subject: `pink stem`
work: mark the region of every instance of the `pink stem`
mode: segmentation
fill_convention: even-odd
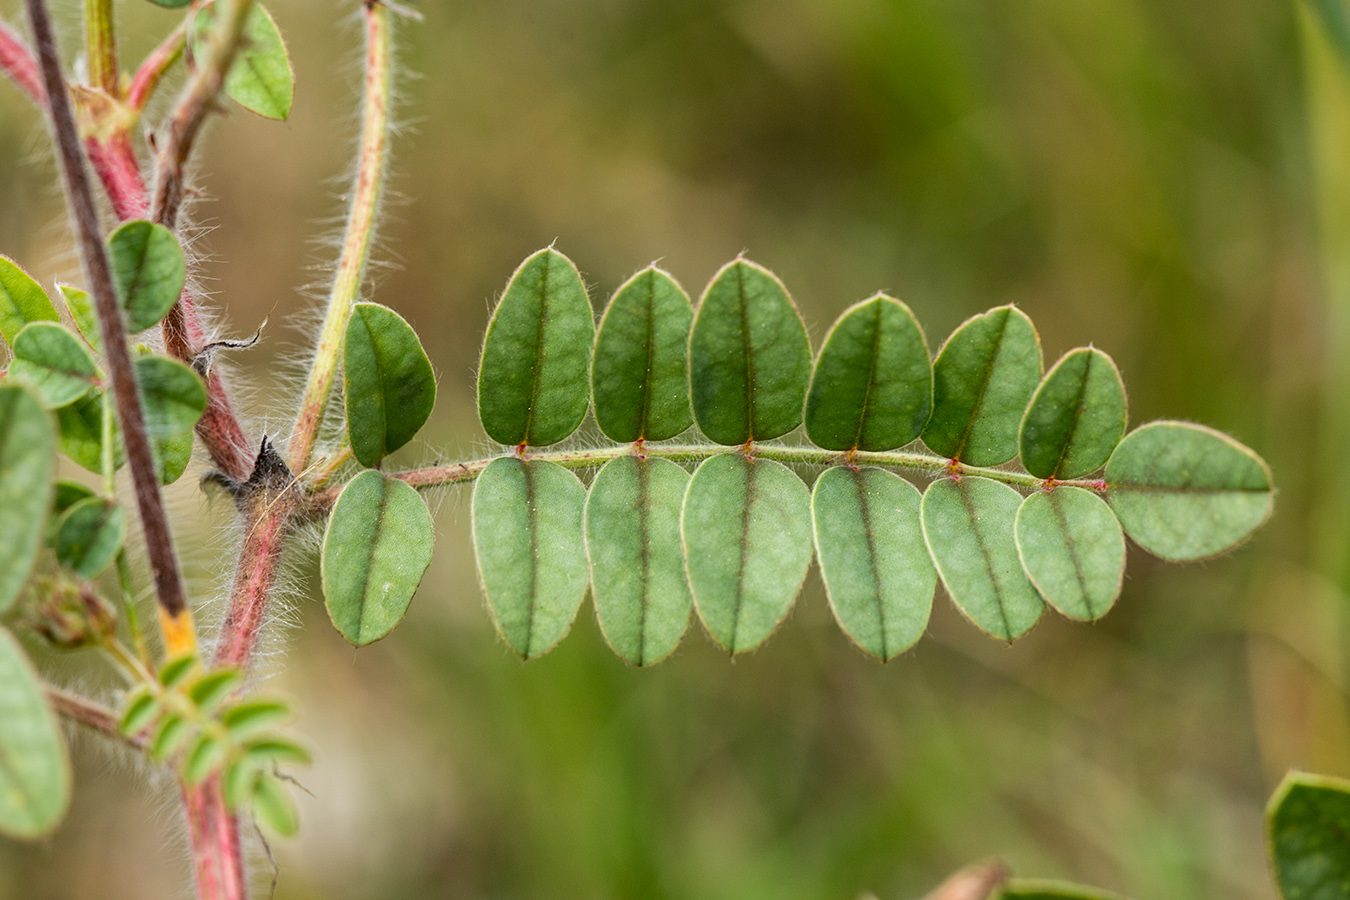
[[[270,492],[262,492],[250,502],[253,512],[245,517],[246,536],[236,571],[236,577],[215,657],[215,665],[247,669],[264,622],[267,603],[276,581],[277,570],[295,510],[295,501],[287,496],[278,497]]]
[[[103,140],[91,137],[85,139],[84,145],[89,158],[110,200],[117,218],[121,221],[143,218],[147,211],[146,188],[129,136],[125,133],[120,133]]]
[[[199,898],[203,900],[247,900],[247,886],[242,848],[240,843],[237,817],[226,809],[219,777],[215,776],[196,787],[184,785],[182,790],[193,851],[194,866]]]
[[[29,97],[40,105],[45,104],[45,95],[34,57],[17,33],[6,24],[0,21],[0,67]]]

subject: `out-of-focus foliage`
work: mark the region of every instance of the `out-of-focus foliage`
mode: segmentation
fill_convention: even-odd
[[[467,490],[447,493],[436,516],[441,548],[399,633],[354,655],[313,598],[300,600],[283,686],[297,695],[298,729],[319,753],[300,796],[305,831],[282,851],[278,898],[397,896],[724,898],[917,897],[965,860],[1001,854],[1021,873],[1105,886],[1127,896],[1268,900],[1260,810],[1287,767],[1350,775],[1342,537],[1331,527],[1350,505],[1328,468],[1346,462],[1322,437],[1347,430],[1334,373],[1346,312],[1328,304],[1322,269],[1344,264],[1318,240],[1318,198],[1327,198],[1335,134],[1338,69],[1304,57],[1294,3],[1031,0],[675,0],[424,2],[425,23],[401,28],[406,131],[394,149],[395,189],[374,296],[413,323],[442,379],[437,411],[423,433],[453,459],[486,449],[474,412],[474,366],[491,302],[519,258],[556,238],[603,297],[653,258],[688,287],[742,250],[783,276],[808,322],[823,323],[880,288],[910,305],[930,336],[946,334],[977,311],[1013,301],[1038,322],[1048,348],[1095,342],[1121,365],[1136,423],[1171,415],[1223,429],[1265,456],[1281,484],[1280,514],[1237,556],[1167,568],[1135,553],[1117,610],[1092,627],[1047,619],[1011,649],[970,630],[943,599],[916,648],[882,668],[840,634],[815,576],[776,639],[732,664],[707,638],[691,633],[673,657],[648,671],[627,667],[607,649],[587,603],[571,638],[546,658],[522,666],[496,638],[472,573]],[[338,213],[333,186],[348,170],[353,99],[359,36],[331,4],[269,3],[291,50],[298,88],[286,126],[236,114],[212,128],[196,221],[215,228],[194,246],[237,334],[296,309],[307,285],[322,287],[312,225]],[[0,845],[0,898],[161,896],[179,888],[184,873],[160,861],[167,820],[119,793],[101,747],[76,742],[78,794],[51,851]],[[0,84],[0,246],[50,291],[56,277],[78,283],[36,117],[12,87]],[[291,416],[264,370],[301,341],[274,324],[261,348],[223,360],[278,418]],[[173,489],[179,521],[217,549],[211,509],[186,476]],[[154,46],[165,12],[125,3],[124,55]],[[196,596],[211,595],[214,554],[194,570]],[[1305,66],[1325,89],[1308,95]]]

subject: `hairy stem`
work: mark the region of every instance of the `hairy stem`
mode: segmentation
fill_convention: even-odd
[[[128,744],[137,749],[144,749],[147,745],[145,739],[138,735],[129,736],[122,734],[118,727],[118,717],[114,711],[87,699],[51,685],[46,685],[45,692],[49,705],[63,716],[110,737]]]
[[[180,24],[164,41],[148,54],[133,76],[127,95],[127,103],[133,110],[142,111],[167,71],[182,55],[186,42],[186,25]]]
[[[153,220],[171,228],[175,227],[183,196],[184,168],[198,134],[218,94],[239,46],[245,20],[254,0],[216,0],[217,22],[206,43],[205,51],[196,58],[197,69],[184,87],[156,141],[156,178],[150,207]]]
[[[94,301],[139,514],[164,625],[170,629],[165,637],[171,652],[182,652],[195,644],[194,631],[150,448],[124,322],[115,294],[109,260],[100,233],[98,217],[52,27],[44,0],[26,0],[40,67],[49,100],[48,108],[70,213],[79,244],[82,264]],[[174,648],[173,643],[187,643]]]
[[[219,776],[213,776],[198,786],[181,785],[189,828],[199,900],[247,900],[248,891],[237,816],[229,811],[225,803]]]
[[[388,139],[391,74],[391,29],[388,10],[381,2],[366,2],[366,54],[363,115],[357,170],[342,248],[308,382],[288,448],[290,468],[299,473],[306,468],[333,383],[348,317],[362,286],[370,253],[383,186]]]
[[[34,101],[41,105],[45,95],[36,63],[31,53],[17,33],[6,23],[0,20],[0,69],[8,76]]]
[[[85,0],[85,25],[86,55],[89,72],[90,85],[105,92],[111,97],[119,97],[121,92],[120,74],[114,27],[112,0]]]
[[[1024,472],[970,465],[925,453],[898,451],[831,451],[814,447],[752,444],[745,448],[703,444],[673,445],[643,444],[640,451],[631,443],[598,449],[529,451],[521,454],[523,458],[549,461],[568,468],[593,468],[619,457],[635,454],[681,462],[699,462],[717,454],[742,452],[752,457],[800,464],[870,466],[908,470],[936,476],[980,476],[1016,487],[1038,489],[1054,484],[1100,491],[1106,487],[1102,481],[1085,479],[1047,481]],[[390,474],[418,489],[475,480],[497,456],[453,463]],[[312,493],[306,512],[311,515],[323,515],[329,511],[341,490],[340,486]]]
[[[91,163],[101,182],[118,219],[124,221],[143,217],[146,212],[146,187],[132,143],[130,135],[123,130],[104,138],[88,137],[85,141],[85,148]]]

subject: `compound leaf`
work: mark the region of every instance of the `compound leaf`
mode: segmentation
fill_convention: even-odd
[[[932,366],[923,333],[908,306],[882,293],[847,310],[833,326],[817,359],[806,403],[805,424],[808,437],[818,446],[833,450],[885,451],[908,444],[920,435],[928,419],[932,401]]]
[[[691,393],[694,417],[703,433],[716,444],[739,445],[752,440],[766,440],[788,433],[801,422],[803,403],[811,370],[811,351],[804,325],[785,287],[771,272],[742,258],[725,265],[714,277],[703,295],[692,327],[689,351]]]
[[[596,335],[591,374],[596,421],[602,432],[614,441],[662,440],[676,436],[691,426],[687,348],[693,313],[689,298],[669,274],[653,266],[639,272],[618,289],[605,311]]]
[[[932,415],[922,435],[925,444],[936,453],[974,465],[989,466],[1007,462],[1018,453],[1018,429],[1028,403],[1040,380],[1042,363],[1039,340],[1030,318],[1012,306],[1003,306],[966,320],[947,340],[934,363],[934,395]]]
[[[61,821],[69,804],[72,779],[66,748],[57,721],[45,702],[37,674],[12,635],[0,627],[0,722],[4,723],[0,731],[0,833],[19,839],[35,839],[50,833]]]
[[[40,321],[59,322],[59,314],[41,286],[8,257],[0,256],[0,335],[12,346],[19,332],[28,324]]]
[[[729,453],[713,456],[701,464],[690,481],[680,526],[689,581],[699,618],[715,641],[732,654],[754,650],[775,630],[788,613],[804,580],[812,555],[810,498],[806,487],[793,472],[778,462]]]
[[[14,358],[8,370],[9,376],[28,386],[47,408],[52,409],[67,405],[87,393],[99,382],[99,372],[89,352],[76,336],[57,323],[38,321],[25,326],[13,341]]]
[[[926,543],[947,591],[960,610],[979,628],[994,637],[1012,641],[1029,631],[1041,617],[1045,605],[1021,566],[1014,537],[1015,517],[1023,498],[1012,488],[986,478],[969,476],[958,479],[944,478],[933,482],[925,492],[920,510]]]
[[[1107,499],[1128,534],[1141,548],[1171,561],[1190,561],[1215,556],[1241,543],[1268,518],[1274,507],[1269,467],[1253,451],[1223,433],[1186,422],[1156,421],[1132,431],[1116,448],[1106,466]]]
[[[410,485],[372,470],[360,472],[343,488],[327,524],[321,556],[321,576],[326,606],[334,626],[353,646],[363,646],[385,637],[402,619],[431,559],[434,540],[434,524],[424,501]]]
[[[347,323],[343,354],[343,371],[347,424],[354,456],[366,467],[377,467],[384,456],[405,445],[428,420],[435,401],[436,386],[431,364],[414,330],[403,318],[389,308],[374,303],[357,303]]]
[[[44,536],[46,521],[52,500],[55,459],[55,441],[49,417],[37,400],[26,390],[18,386],[0,384],[0,536],[0,614],[13,604],[29,574]]]
[[[620,657],[638,666],[655,664],[673,652],[687,629],[692,601],[685,573],[679,533],[680,517],[689,476],[684,469],[667,460],[624,456],[610,461],[599,471],[591,487],[585,509],[586,547],[591,569],[592,590],[598,619],[607,642]]]
[[[875,468],[834,467],[825,471],[817,480],[811,497],[816,550],[831,606],[843,631],[866,652],[886,662],[912,646],[926,630],[938,577],[924,543],[920,514],[920,492],[894,473]]]
[[[123,546],[126,530],[125,513],[116,502],[100,497],[89,497],[75,503],[60,516],[55,525],[55,550],[58,561],[82,579],[93,579],[114,559]]]
[[[1279,887],[1286,900],[1347,900],[1350,896],[1350,855],[1347,851],[1347,836],[1350,832],[1350,781],[1292,771],[1285,778],[1267,807],[1267,827],[1271,854]]]
[[[475,552],[479,573],[497,631],[515,652],[528,661],[547,653],[568,633],[589,583],[583,524],[586,490],[572,472],[553,463],[506,457],[492,461],[477,479],[473,492],[471,517]]]
[[[1021,461],[1027,472],[1040,478],[1071,479],[1090,473],[1103,466],[1124,433],[1127,417],[1126,396],[1119,372],[1109,356],[1094,348],[1078,348],[1063,356],[1049,372],[1037,390],[1022,421],[1019,441]]]
[[[164,226],[141,220],[124,223],[108,239],[114,282],[119,300],[126,312],[128,330],[133,333],[145,330],[158,323],[177,301],[183,289],[186,276],[186,266],[183,252],[174,234]]]
[[[1027,497],[1018,510],[1015,528],[1017,546],[1025,571],[1038,591],[1049,604],[1069,618],[1085,622],[1099,618],[1112,607],[1121,589],[1125,564],[1125,542],[1120,523],[1105,502],[1091,492],[1075,487],[1060,486],[1051,491],[1040,491]]]

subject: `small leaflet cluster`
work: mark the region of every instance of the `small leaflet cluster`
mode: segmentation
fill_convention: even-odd
[[[605,637],[618,655],[639,666],[658,662],[676,648],[694,611],[712,638],[733,655],[757,648],[788,615],[813,558],[818,561],[838,624],[863,650],[885,661],[910,648],[925,630],[938,579],[964,615],[989,635],[1011,642],[1037,624],[1047,604],[1076,621],[1097,619],[1111,608],[1121,588],[1126,536],[1166,560],[1196,560],[1224,552],[1247,538],[1270,515],[1273,499],[1269,470],[1254,452],[1216,431],[1183,422],[1150,422],[1126,435],[1126,396],[1118,371],[1106,353],[1090,347],[1073,349],[1044,373],[1040,341],[1029,317],[1012,306],[994,308],[963,323],[931,358],[923,331],[905,304],[881,293],[848,309],[832,327],[814,360],[804,324],[783,285],[770,271],[739,257],[716,273],[696,308],[671,276],[651,266],[618,289],[596,328],[584,283],[570,260],[550,247],[527,258],[511,279],[486,332],[478,383],[479,411],[487,435],[514,451],[488,464],[475,483],[472,512],[476,559],[492,616],[504,641],[526,660],[546,653],[566,635],[589,587]],[[532,452],[572,436],[592,407],[601,433],[632,450],[607,461],[587,488],[571,470]],[[779,458],[826,464],[811,487]],[[908,467],[937,471],[924,491],[891,470]],[[657,444],[696,428],[704,442],[685,447]],[[769,442],[800,428],[814,449]],[[1021,472],[982,470],[1019,460]],[[691,474],[676,461],[702,461]]]
[[[264,698],[232,699],[243,680],[243,673],[233,667],[203,671],[194,655],[170,660],[159,673],[157,681],[143,685],[128,697],[118,728],[131,740],[145,740],[150,758],[159,763],[174,761],[187,784],[198,784],[215,775],[221,778],[225,800],[230,809],[247,811],[273,834],[289,837],[298,831],[299,819],[295,803],[278,770],[279,764],[310,764],[308,752],[275,730],[292,718],[289,706],[282,701]]]

